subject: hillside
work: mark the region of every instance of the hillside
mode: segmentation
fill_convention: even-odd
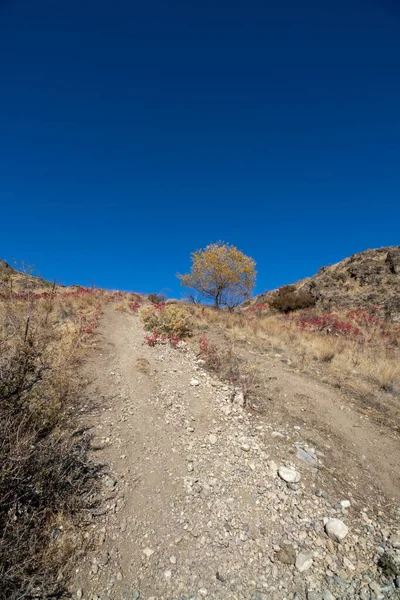
[[[205,598],[211,600],[374,600],[400,597],[400,465],[397,459],[400,452],[400,327],[364,310],[340,314],[350,322],[335,320],[330,328],[320,325],[321,317],[279,314],[257,304],[236,313],[196,304],[164,302],[161,297],[77,287],[37,286],[38,278],[17,272],[4,263],[0,290],[0,423],[3,439],[0,450],[0,581],[0,600],[74,597],[80,600],[184,600]]]
[[[367,308],[378,306],[382,315],[388,320],[400,322],[400,246],[368,250],[353,255],[336,264],[321,268],[316,275],[299,281],[294,284],[297,290],[304,290],[311,293],[316,300],[317,306],[323,310],[336,310],[360,307]],[[259,295],[248,304],[266,303],[274,291]]]
[[[52,286],[54,284],[38,276],[34,276],[32,273],[33,269],[29,268],[25,270],[24,269],[18,270],[13,268],[4,260],[0,259],[0,291],[7,283],[12,282],[12,290],[17,291],[32,290],[40,288],[47,288]]]

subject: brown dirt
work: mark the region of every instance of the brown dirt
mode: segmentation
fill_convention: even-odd
[[[291,516],[299,502],[310,508],[310,519],[319,514],[315,528],[319,536],[324,536],[321,514],[333,515],[333,502],[350,496],[355,509],[344,517],[350,523],[357,519],[363,507],[382,512],[389,521],[391,509],[400,501],[399,436],[359,411],[354,403],[344,400],[334,389],[307,376],[295,372],[276,357],[247,354],[264,376],[263,393],[264,415],[234,409],[232,415],[226,397],[231,393],[200,370],[190,350],[179,350],[164,346],[149,347],[143,343],[144,332],[138,317],[114,311],[112,307],[106,307],[99,332],[100,348],[86,363],[84,374],[89,381],[89,394],[102,400],[99,409],[90,418],[99,448],[98,459],[109,466],[110,480],[106,481],[107,493],[103,516],[93,520],[94,547],[73,575],[73,590],[83,590],[83,598],[133,599],[140,591],[140,598],[172,598],[183,592],[216,599],[249,599],[262,583],[261,568],[267,579],[263,587],[272,590],[272,598],[288,598],[309,581],[286,564],[279,567],[291,570],[277,574],[272,565],[273,543],[280,539],[297,539]],[[271,457],[279,464],[291,462],[302,472],[301,490],[289,491],[280,479],[266,476]],[[300,441],[316,447],[322,454],[320,469],[312,469],[296,458],[294,444]],[[328,490],[333,499],[329,503],[313,495],[317,489]],[[258,496],[254,490],[261,485],[266,486],[267,496]],[[243,438],[250,446],[249,453],[240,450]],[[155,552],[149,558],[143,553],[147,547]],[[199,380],[200,386],[189,385],[193,377]],[[323,578],[318,568],[313,576]],[[195,472],[187,472],[193,462]],[[210,435],[216,435],[217,442],[211,441]]]

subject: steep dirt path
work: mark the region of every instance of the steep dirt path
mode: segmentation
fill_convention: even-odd
[[[252,600],[302,598],[313,598],[312,594],[325,593],[324,598],[368,598],[360,595],[372,583],[381,584],[373,559],[378,543],[390,545],[389,537],[397,532],[390,519],[380,522],[351,496],[349,509],[337,504],[343,498],[330,496],[320,488],[324,485],[323,457],[316,452],[313,466],[295,459],[293,438],[299,447],[305,446],[300,426],[291,427],[292,439],[285,445],[272,423],[251,414],[232,401],[233,390],[210,377],[187,348],[175,349],[164,345],[151,348],[143,343],[144,332],[138,317],[118,312],[109,307],[105,311],[100,329],[102,349],[86,363],[85,374],[90,379],[89,394],[100,399],[98,412],[90,417],[97,444],[103,448],[96,455],[110,467],[104,482],[107,499],[104,503],[104,514],[93,518],[94,548],[77,568],[73,578],[73,597],[95,600],[176,599],[203,598]],[[334,544],[324,532],[323,518],[339,517],[349,526],[350,532],[341,544]],[[301,476],[301,483],[287,483],[277,475],[278,466],[293,464]],[[286,552],[276,553],[280,546]]]

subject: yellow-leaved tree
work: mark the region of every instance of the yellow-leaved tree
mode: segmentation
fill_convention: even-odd
[[[195,290],[204,298],[213,301],[215,307],[226,306],[231,309],[250,297],[256,278],[255,261],[231,245],[223,242],[219,242],[209,245],[204,249],[193,252],[191,256],[192,262],[190,274],[177,275],[182,285]]]

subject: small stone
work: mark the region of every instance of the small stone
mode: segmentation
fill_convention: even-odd
[[[280,466],[278,470],[279,475],[285,482],[290,483],[295,483],[299,482],[301,477],[300,474],[294,468],[290,467]]]
[[[193,463],[188,463],[187,468],[188,472],[193,472],[194,468]]]
[[[207,589],[205,588],[200,588],[198,591],[201,596],[206,597],[208,593]]]
[[[400,535],[398,534],[391,534],[390,539],[390,541],[392,545],[395,549],[400,549]]]
[[[132,600],[139,600],[140,596],[140,592],[138,591],[133,591],[132,598]]]
[[[177,562],[176,556],[172,555],[169,560],[170,560],[171,564],[174,564],[174,566]]]
[[[400,589],[400,576],[399,577],[395,577],[397,578],[394,580],[395,587],[399,589]]]
[[[323,597],[322,595],[323,600],[335,600],[335,598],[332,593],[329,590],[325,590],[323,593]]]
[[[295,563],[296,568],[299,572],[303,572],[307,570],[311,567],[313,563],[312,554],[302,552],[297,555]]]
[[[278,472],[278,465],[272,460],[271,459],[268,463],[269,471],[271,476],[276,477],[276,476]]]
[[[301,448],[298,448],[297,453],[297,457],[303,461],[311,465],[317,465],[318,461],[318,459],[314,453]]]
[[[237,390],[233,398],[233,403],[239,406],[244,407],[245,405],[245,399],[243,391],[239,390]]]
[[[76,596],[78,600],[81,600],[83,596],[83,591],[80,587],[76,592]]]
[[[343,563],[345,567],[351,571],[355,571],[355,567],[351,561],[345,556],[344,558],[343,556]]]
[[[334,554],[335,551],[335,547],[331,539],[328,538],[326,541],[326,546],[328,550],[331,554]]]
[[[339,519],[334,518],[327,521],[325,528],[327,534],[333,541],[339,542],[343,540],[347,535],[349,530],[347,526]]]
[[[250,451],[250,447],[247,443],[243,443],[245,444],[242,444],[241,448],[244,452],[248,452]]]
[[[327,500],[329,499],[328,493],[326,491],[322,490],[320,490],[316,491],[316,497],[321,497]]]
[[[147,558],[149,558],[153,555],[155,551],[152,549],[148,547],[146,547],[143,551],[143,552]]]
[[[118,572],[116,578],[118,581],[122,581],[123,577],[122,573],[120,572]]]
[[[340,504],[341,508],[348,508],[352,505],[351,504],[349,500],[344,500],[340,501]]]
[[[189,383],[191,384],[189,385],[196,387],[200,385],[200,381],[194,378],[192,379],[191,379]]]
[[[170,580],[172,576],[172,571],[170,570],[166,570],[164,573],[165,578],[168,580]]]
[[[114,488],[115,487],[117,482],[112,478],[108,476],[107,475],[104,479],[104,482],[106,486],[110,488]]]
[[[279,550],[277,553],[277,557],[279,561],[285,564],[295,564],[296,562],[296,553],[295,549],[292,544],[284,544]]]
[[[307,600],[322,600],[322,597],[320,593],[318,592],[313,591],[309,591],[307,594]]]
[[[375,581],[372,581],[369,585],[370,589],[371,589],[375,596],[376,600],[382,600],[384,599],[384,595],[381,591],[381,587],[379,583]]]
[[[214,434],[210,434],[209,437],[209,441],[212,445],[216,444],[217,440],[217,436]]]

